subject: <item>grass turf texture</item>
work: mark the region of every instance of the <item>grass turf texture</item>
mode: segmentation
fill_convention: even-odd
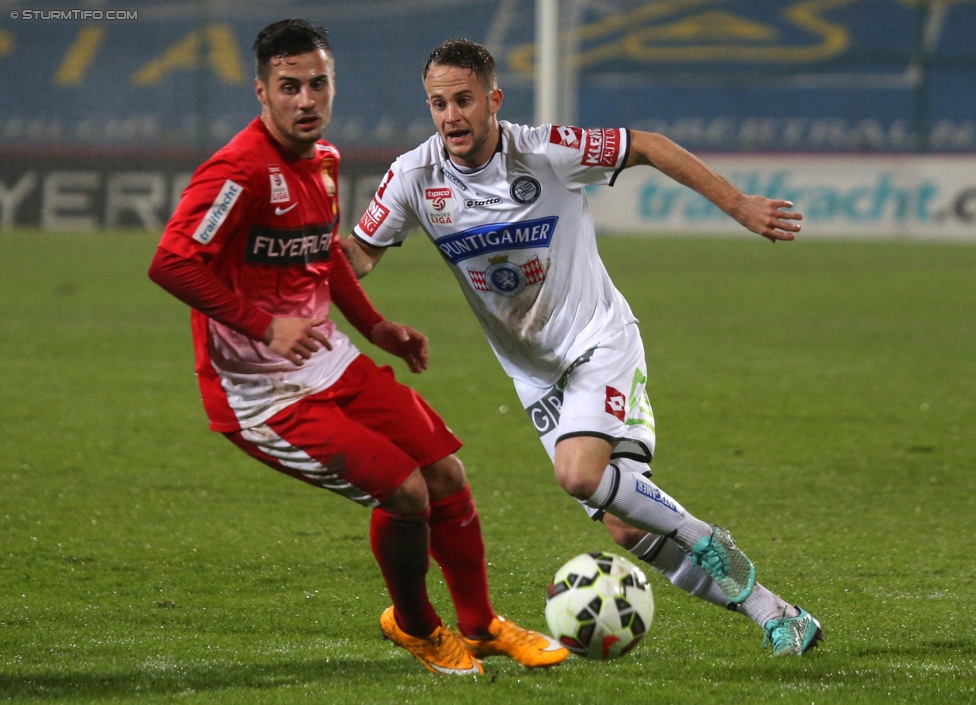
[[[658,611],[649,637],[631,656],[607,664],[576,659],[548,672],[530,672],[507,660],[488,659],[486,676],[468,681],[433,676],[379,636],[378,615],[389,604],[368,548],[366,510],[263,468],[206,428],[193,376],[187,310],[144,277],[157,238],[141,234],[59,235],[14,231],[0,236],[0,698],[23,702],[430,703],[778,703],[971,702],[976,699],[976,587],[972,560],[976,543],[976,334],[976,247],[942,244],[801,242],[772,246],[762,241],[610,238],[600,241],[607,267],[642,322],[658,429],[656,480],[698,516],[727,525],[756,564],[760,581],[822,619],[828,641],[808,658],[774,659],[760,649],[761,631],[745,618],[690,598],[651,573]],[[419,389],[467,443],[462,453],[483,518],[496,608],[526,626],[543,629],[544,586],[557,567],[579,551],[616,548],[555,485],[545,455],[454,283],[429,243],[416,236],[364,282],[386,315],[417,326],[432,339],[432,369],[416,377],[394,360],[398,376]],[[432,596],[447,621],[454,620],[437,568],[432,569]]]

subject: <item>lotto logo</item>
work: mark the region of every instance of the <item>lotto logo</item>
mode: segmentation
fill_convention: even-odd
[[[626,403],[626,396],[611,386],[606,386],[606,393],[605,412],[615,417],[621,421],[625,421]]]
[[[589,129],[587,133],[582,166],[593,166],[612,167],[616,165],[621,144],[619,131],[615,129]]]
[[[389,210],[381,204],[374,198],[363,215],[359,223],[359,228],[365,233],[370,236],[374,235],[379,227],[389,214]]]
[[[583,130],[577,127],[552,125],[549,138],[551,143],[567,147],[573,149],[579,149],[581,145]]]

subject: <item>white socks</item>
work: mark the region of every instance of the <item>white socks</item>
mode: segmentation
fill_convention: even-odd
[[[691,562],[690,550],[701,537],[712,534],[711,526],[691,515],[675,500],[659,488],[639,471],[629,467],[632,461],[622,460],[607,466],[597,491],[585,502],[588,506],[601,509],[631,525],[649,532],[630,552],[637,558],[647,563],[677,587],[708,602],[742,613],[764,628],[768,620],[797,615],[796,609],[757,582],[749,596],[741,605],[732,605],[724,592],[706,572]],[[643,464],[633,463],[637,467],[646,468]]]
[[[767,589],[757,582],[748,598],[736,610],[743,613],[763,628],[769,620],[784,617],[792,617],[799,614],[798,610]]]
[[[764,629],[768,620],[795,616],[799,613],[795,608],[757,582],[750,596],[740,605],[733,604],[713,579],[701,568],[693,564],[689,554],[678,546],[676,542],[665,537],[649,533],[631,549],[630,553],[653,568],[668,579],[672,584],[690,594],[722,607],[742,613]]]
[[[694,596],[698,597],[716,605],[732,609],[736,608],[715,581],[701,568],[693,564],[688,553],[684,551],[673,541],[662,536],[649,533],[629,551],[639,560],[645,562],[668,579],[672,584]]]
[[[662,536],[648,534],[629,551],[634,557],[646,563],[670,581],[672,585],[715,605],[743,614],[764,629],[767,621],[784,617],[795,617],[799,612],[795,607],[757,583],[752,592],[741,605],[733,604],[714,580],[703,570],[691,562],[691,557],[674,542]]]
[[[711,527],[688,513],[679,503],[659,488],[644,475],[637,472],[622,472],[615,462],[606,468],[597,491],[585,503],[591,507],[601,509],[635,527],[664,536],[672,536],[680,546],[689,550],[702,536],[711,534]]]

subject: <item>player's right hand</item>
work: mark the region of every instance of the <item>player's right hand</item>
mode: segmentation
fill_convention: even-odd
[[[328,317],[321,317],[312,319],[296,317],[292,318],[275,318],[269,326],[262,340],[272,352],[288,360],[297,366],[302,366],[306,360],[322,347],[331,350],[333,346],[325,333],[317,328],[327,321]]]
[[[795,240],[796,234],[802,229],[798,221],[803,219],[802,213],[791,210],[795,206],[791,201],[771,199],[755,195],[743,198],[744,206],[733,215],[745,227],[774,243],[779,240],[788,241]]]

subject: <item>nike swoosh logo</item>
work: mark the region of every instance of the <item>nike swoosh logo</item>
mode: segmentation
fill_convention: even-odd
[[[542,635],[549,643],[545,648],[541,649],[544,652],[554,652],[562,650],[565,648],[558,642],[544,635]]]
[[[276,216],[280,216],[290,211],[298,205],[297,202],[286,208],[276,207],[274,212]]]
[[[473,663],[471,667],[463,669],[459,668],[455,668],[443,667],[428,661],[427,663],[434,669],[441,673],[453,675],[479,675],[483,673],[476,663]]]

